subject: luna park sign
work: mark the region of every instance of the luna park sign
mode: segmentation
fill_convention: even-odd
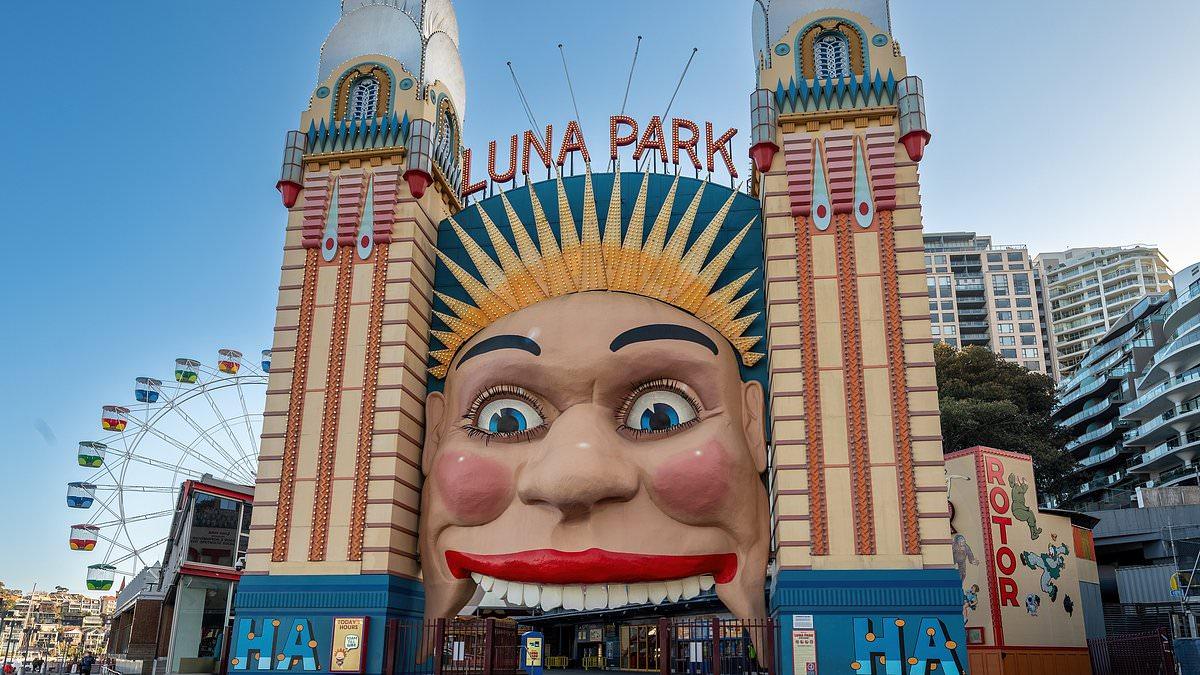
[[[730,176],[737,179],[738,174],[732,159],[731,143],[738,130],[730,127],[718,135],[712,122],[704,122],[702,132],[699,124],[685,118],[673,118],[668,125],[657,115],[640,128],[637,121],[627,115],[614,115],[609,117],[609,158],[615,161],[622,147],[633,146],[633,161],[640,162],[644,156],[656,157],[663,164],[681,165],[681,156],[697,170],[714,171],[719,156]],[[461,196],[466,197],[486,189],[489,180],[497,185],[514,181],[519,171],[526,176],[535,161],[548,170],[553,166],[563,167],[571,156],[578,153],[586,164],[591,161],[591,154],[579,123],[573,119],[567,125],[556,146],[554,125],[546,125],[544,134],[540,135],[531,130],[511,135],[507,144],[507,158],[501,159],[501,144],[495,140],[488,143],[487,177],[472,183],[473,152],[469,148],[463,151]]]

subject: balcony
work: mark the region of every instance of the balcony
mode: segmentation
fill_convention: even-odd
[[[985,332],[990,327],[987,321],[959,321],[959,327],[961,332],[965,333],[969,332],[974,333]]]
[[[1200,430],[1194,430],[1170,440],[1157,446],[1153,449],[1140,455],[1138,464],[1130,467],[1130,472],[1147,473],[1159,472],[1177,462],[1190,462],[1200,450]]]
[[[1061,426],[1068,428],[1072,427],[1082,422],[1086,421],[1107,410],[1112,409],[1116,401],[1112,397],[1096,404],[1087,407],[1075,414],[1060,423]]]
[[[1131,366],[1126,364],[1117,367],[1105,374],[1096,376],[1082,381],[1077,389],[1064,395],[1060,400],[1056,410],[1065,410],[1072,404],[1104,388],[1106,384],[1117,382],[1131,371]]]
[[[1121,406],[1120,411],[1121,416],[1134,421],[1148,420],[1175,406],[1166,395],[1171,394],[1178,396],[1180,389],[1187,389],[1192,387],[1194,383],[1200,381],[1200,368],[1194,368],[1186,372],[1160,383],[1130,402]]]
[[[1103,452],[1086,457],[1078,461],[1079,468],[1090,468],[1115,458],[1119,455],[1119,451],[1115,447]]]
[[[1173,366],[1177,367],[1189,362],[1200,362],[1200,350],[1195,349],[1200,345],[1200,330],[1194,330],[1175,339],[1163,346],[1146,366],[1138,388],[1142,388],[1156,381],[1166,374]]]
[[[1194,399],[1170,408],[1161,415],[1134,428],[1125,434],[1124,439],[1126,445],[1137,446],[1151,445],[1163,437],[1172,436],[1178,433],[1178,428],[1169,425],[1185,424],[1189,418],[1194,418],[1194,414],[1200,411],[1200,399]]]
[[[1184,465],[1159,474],[1158,478],[1147,482],[1147,487],[1168,487],[1189,481],[1197,480],[1200,476],[1200,469],[1196,466],[1190,466]]]
[[[1182,293],[1173,303],[1164,318],[1164,331],[1170,334],[1183,322],[1195,316],[1200,307],[1200,285]]]
[[[1083,485],[1078,492],[1076,496],[1081,496],[1113,485],[1122,480],[1126,475],[1126,470],[1121,470],[1104,477],[1095,479]]]
[[[1069,442],[1064,446],[1064,450],[1068,452],[1092,442],[1105,437],[1117,431],[1116,421],[1114,420]]]

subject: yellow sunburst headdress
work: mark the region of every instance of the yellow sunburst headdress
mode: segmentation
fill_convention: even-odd
[[[473,275],[440,250],[437,255],[470,297],[474,305],[437,292],[451,313],[434,312],[450,330],[431,332],[446,348],[430,352],[437,365],[429,369],[436,378],[443,379],[458,349],[476,333],[503,316],[548,299],[577,292],[603,290],[629,292],[662,301],[694,315],[724,335],[739,352],[744,366],[751,367],[764,355],[751,350],[762,337],[743,335],[760,312],[737,316],[757,293],[757,288],[738,296],[756,270],[746,273],[717,290],[711,290],[753,224],[754,218],[709,260],[709,254],[738,193],[734,191],[688,246],[706,184],[702,183],[668,240],[667,231],[679,182],[677,175],[643,241],[650,173],[644,175],[624,237],[621,230],[621,175],[616,173],[604,230],[601,234],[590,169],[585,176],[581,235],[577,231],[561,173],[556,180],[561,237],[556,237],[533,185],[529,189],[537,246],[504,192],[500,196],[517,250],[510,245],[484,208],[476,207],[496,257],[492,257],[451,217],[449,223],[479,275]]]

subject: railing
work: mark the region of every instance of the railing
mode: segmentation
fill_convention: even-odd
[[[1094,490],[1103,488],[1118,482],[1126,476],[1126,471],[1123,469],[1104,477],[1093,480],[1087,483],[1079,490],[1078,494],[1081,495]]]
[[[1106,399],[1104,402],[1087,407],[1059,424],[1064,427],[1069,427],[1094,415],[1112,406],[1114,402],[1112,399]]]
[[[1109,422],[1109,423],[1083,435],[1067,443],[1064,448],[1067,452],[1113,432],[1115,428],[1115,422]]]
[[[1177,338],[1155,354],[1151,361],[1145,367],[1144,372],[1149,373],[1157,364],[1175,354],[1186,347],[1200,341],[1200,330],[1181,337]]]
[[[1061,399],[1056,409],[1060,409],[1089,394],[1099,389],[1111,378],[1117,378],[1122,377],[1130,372],[1132,367],[1128,365],[1124,365],[1116,368],[1102,376],[1096,376],[1089,381],[1085,380],[1074,392],[1069,393]]]
[[[1160,383],[1131,402],[1121,406],[1120,413],[1124,418],[1160,396],[1168,390],[1184,383],[1200,379],[1200,366]]]
[[[1098,454],[1089,456],[1083,459],[1079,460],[1078,464],[1083,467],[1090,467],[1102,463],[1111,459],[1118,455],[1118,450],[1113,448]]]
[[[1200,285],[1189,290],[1181,295],[1172,303],[1171,308],[1167,314],[1168,317],[1196,298],[1200,296]]]

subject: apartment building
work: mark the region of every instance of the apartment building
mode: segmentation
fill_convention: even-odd
[[[1138,489],[1199,484],[1196,459],[1200,454],[1200,264],[1194,264],[1173,277],[1174,291],[1145,296],[1115,322],[1080,359],[1076,372],[1060,385],[1060,402],[1054,416],[1075,438],[1064,448],[1075,456],[1080,488],[1064,502],[1076,509],[1131,507]]]
[[[1032,262],[1026,246],[1001,246],[993,244],[991,237],[973,232],[926,232],[924,236],[925,261],[933,338],[956,348],[974,345],[986,347],[1006,360],[1020,364],[1032,371],[1050,374],[1044,347],[1044,327],[1034,290]]]
[[[1121,418],[1121,407],[1137,398],[1137,374],[1151,362],[1157,349],[1162,345],[1164,313],[1171,303],[1171,294],[1156,294],[1143,297],[1105,332],[1081,360],[1074,374],[1059,384],[1059,404],[1053,414],[1054,420],[1073,437],[1064,448],[1076,462],[1074,472],[1077,488],[1062,500],[1062,506],[1078,510],[1122,508],[1130,505],[1139,478],[1126,471],[1129,462],[1141,452],[1123,441],[1129,424]]]
[[[1171,272],[1166,259],[1157,247],[1137,244],[1128,246],[1073,248],[1063,251],[1038,254],[1034,259],[1041,314],[1045,316],[1045,352],[1051,374],[1058,380],[1071,379],[1088,352],[1125,313],[1147,294],[1168,292],[1171,288]]]

